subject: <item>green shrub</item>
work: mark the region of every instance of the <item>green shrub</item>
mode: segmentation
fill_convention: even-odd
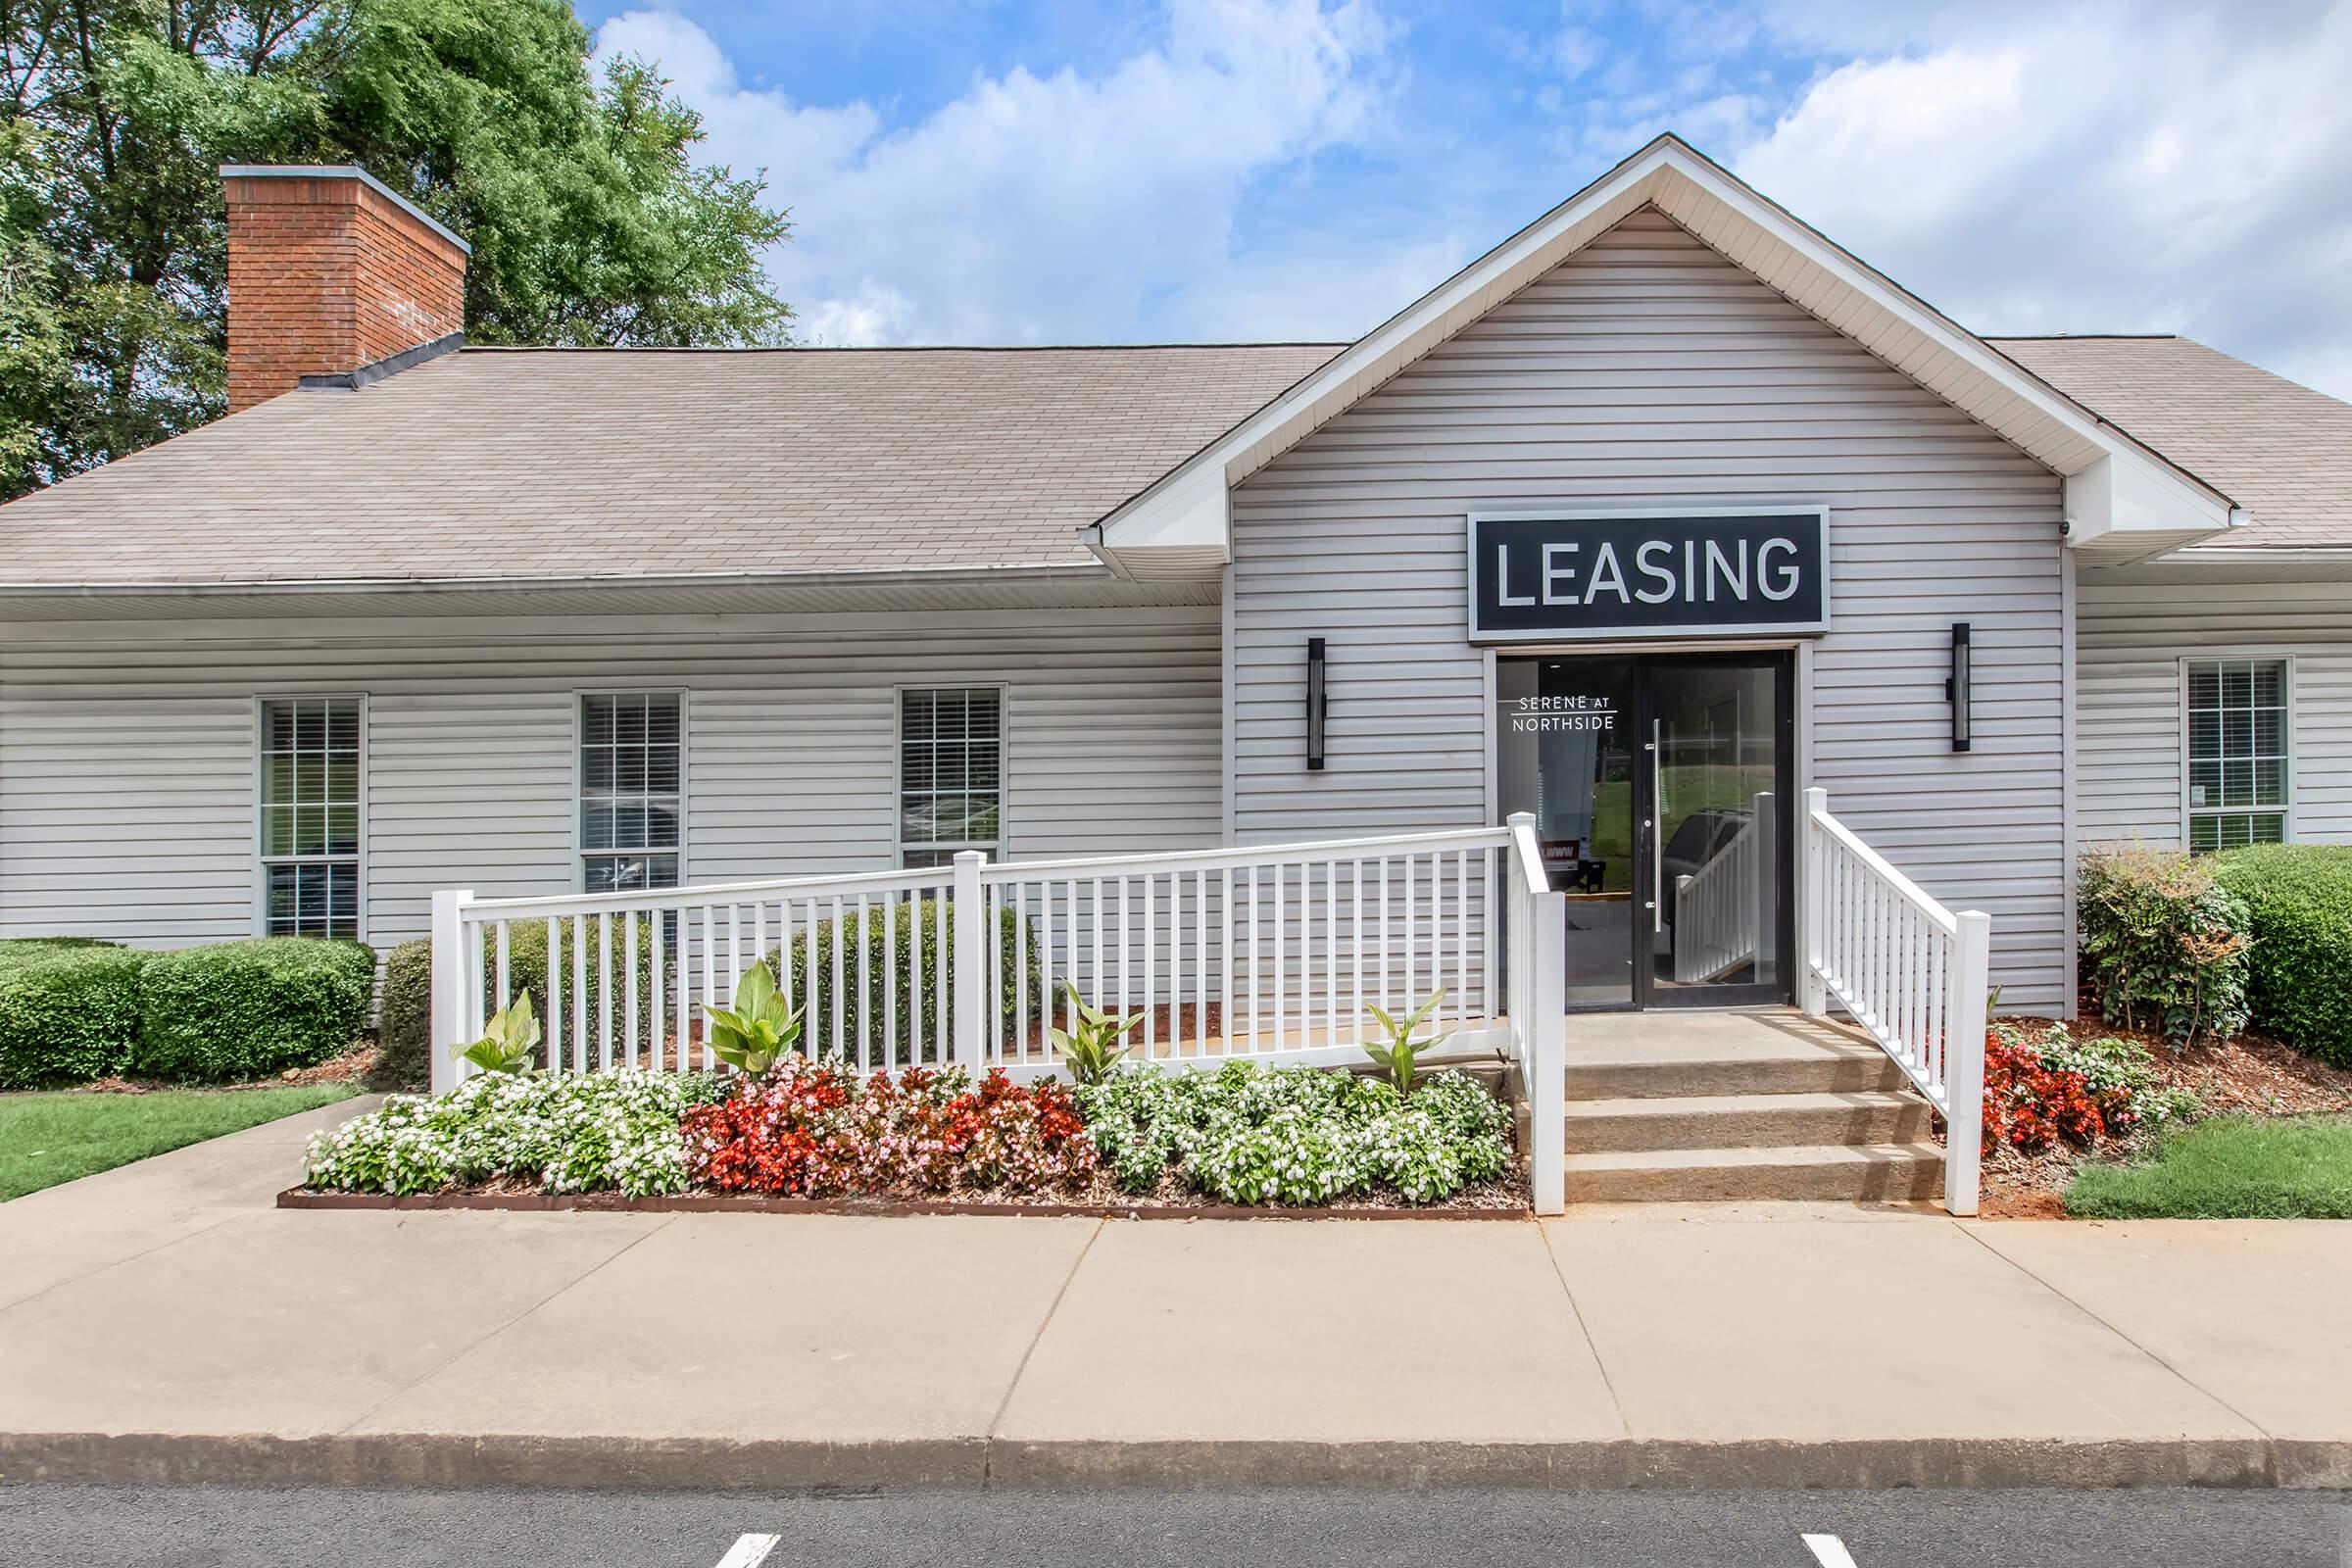
[[[350,1050],[366,1025],[374,985],[375,958],[371,950],[358,943],[297,938],[270,938],[192,948],[149,956],[141,978],[140,1025],[129,1062],[132,1073],[174,1081],[209,1082],[262,1077],[317,1063]]]
[[[841,944],[841,1052],[855,1062],[862,1035],[869,1064],[905,1064],[953,1058],[953,1004],[949,998],[943,1032],[940,941],[954,938],[953,905],[925,900],[867,909],[862,943],[856,911],[814,926],[817,994],[804,1020],[803,1051],[819,1056],[834,1051],[834,951]],[[1009,1027],[1019,1006],[1019,963],[1026,963],[1026,1022],[1043,1017],[1046,987],[1041,951],[1034,934],[1012,909],[1000,910],[998,1028]],[[809,930],[793,933],[790,961],[791,999],[796,1007],[809,1004]],[[920,939],[921,1003],[918,1054],[908,1032],[912,999],[908,970],[911,944]],[[780,947],[764,956],[773,972],[784,973]],[[885,1060],[886,1031],[896,1041],[895,1054]],[[885,987],[892,1013],[884,1016]]]
[[[120,1072],[128,1060],[139,1018],[140,975],[148,956],[93,940],[70,938],[0,942],[0,1090],[85,1082]]]
[[[2352,846],[2264,845],[2233,851],[2219,858],[2218,880],[2246,906],[2253,940],[2249,999],[2254,1021],[2291,1046],[2337,1066],[2352,1066]]]
[[[417,939],[396,945],[386,956],[378,1011],[376,1081],[383,1088],[416,1091],[428,1087],[430,1076],[430,941]]]
[[[2249,937],[2247,907],[2239,896],[2216,882],[2211,859],[2133,846],[2090,852],[2081,860],[2078,901],[2082,954],[2096,990],[2102,1014],[2108,1024],[2158,1028],[2170,1039],[2188,1045],[2203,1037],[2228,1037],[2245,1026]]]
[[[412,1089],[423,1089],[430,1077],[431,942],[418,938],[395,948],[386,961],[378,1028],[378,1076],[389,1084]],[[515,920],[509,925],[509,996],[494,997],[496,965],[495,927],[485,932],[483,1016],[487,1019],[525,988],[532,993],[539,1016],[546,1017],[548,941],[544,919]],[[597,1063],[603,1007],[599,998],[604,959],[594,919],[585,923],[590,1003],[586,1017],[587,1058]],[[640,1061],[652,1004],[653,931],[651,921],[641,918],[636,927]],[[612,938],[614,970],[614,1059],[623,1058],[621,1034],[626,1028],[625,978],[619,967],[626,941],[623,921],[614,920]],[[574,1015],[572,934],[567,920],[563,934],[564,1036],[561,1047],[568,1063]],[[664,1010],[674,1027],[674,992],[665,980]],[[675,975],[674,956],[664,953],[665,972]],[[546,1066],[545,1044],[533,1059]]]

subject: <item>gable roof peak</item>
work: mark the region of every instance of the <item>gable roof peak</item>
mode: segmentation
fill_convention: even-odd
[[[1122,574],[1144,579],[1214,576],[1231,558],[1230,489],[1637,211],[1649,206],[1823,321],[1842,332],[2066,478],[2070,543],[2079,549],[2144,555],[2204,538],[2245,520],[2230,498],[2134,440],[1808,225],[1672,132],[1666,132],[1446,279],[1101,518],[1087,531],[1090,548]]]

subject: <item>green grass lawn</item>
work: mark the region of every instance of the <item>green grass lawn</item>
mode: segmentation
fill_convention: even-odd
[[[72,1093],[12,1094],[0,1096],[0,1201],[349,1098],[359,1091],[352,1085],[330,1084],[220,1092],[170,1091],[133,1095]]]
[[[2352,1218],[2352,1117],[2223,1117],[2186,1127],[2162,1137],[2151,1156],[2138,1164],[2086,1166],[2063,1195],[2070,1215],[2097,1218]]]

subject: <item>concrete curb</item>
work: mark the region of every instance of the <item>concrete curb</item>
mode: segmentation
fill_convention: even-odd
[[[306,1438],[156,1434],[0,1434],[0,1479],[85,1484],[413,1486],[559,1486],[691,1490],[1003,1488],[1497,1487],[1578,1490],[2196,1487],[2203,1488],[2352,1488],[2352,1441],[1901,1439],[1839,1442],[1627,1440],[1593,1443],[1211,1441],[1043,1442],[958,1438],[850,1443],[412,1434],[327,1435]]]

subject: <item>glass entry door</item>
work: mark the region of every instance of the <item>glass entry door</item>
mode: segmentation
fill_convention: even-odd
[[[1784,652],[1708,655],[1606,655],[1498,660],[1497,790],[1503,812],[1532,811],[1554,889],[1568,896],[1566,1001],[1571,1007],[1715,1005],[1787,999],[1792,906],[1788,852],[1793,771],[1792,660]]]

